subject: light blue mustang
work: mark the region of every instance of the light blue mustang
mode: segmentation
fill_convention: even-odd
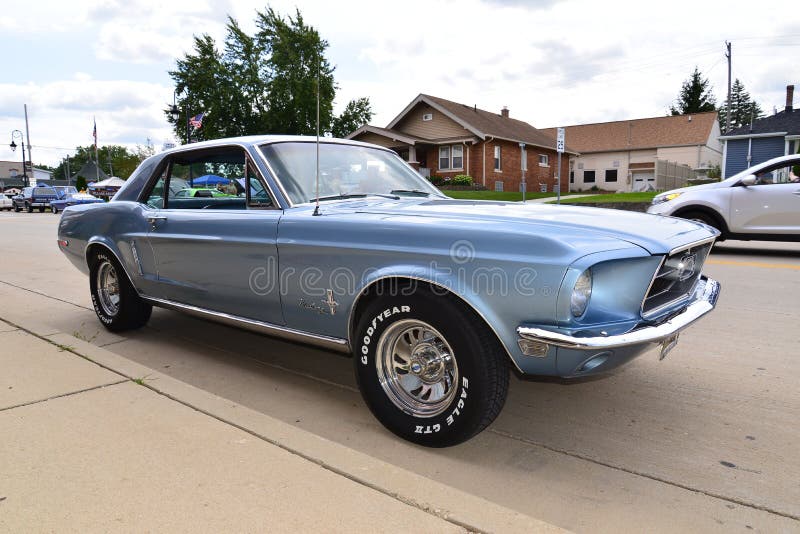
[[[428,446],[446,446],[464,441],[490,424],[504,404],[511,367],[527,374],[573,377],[605,372],[660,344],[662,357],[676,344],[678,332],[714,308],[720,286],[700,273],[717,233],[707,226],[685,220],[590,208],[449,200],[388,149],[362,143],[325,139],[318,146],[313,138],[264,136],[218,140],[185,146],[146,159],[109,204],[67,207],[60,222],[58,243],[68,258],[89,275],[92,301],[100,321],[113,332],[140,327],[149,320],[152,305],[170,308],[286,338],[353,353],[356,376],[367,405],[386,427],[403,438]],[[177,193],[194,186],[194,179],[212,174],[227,179],[225,195],[185,197]]]

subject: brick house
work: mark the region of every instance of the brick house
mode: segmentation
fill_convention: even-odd
[[[450,178],[460,174],[471,175],[474,183],[482,185],[491,190],[521,191],[523,177],[529,191],[556,191],[557,159],[555,140],[527,123],[510,117],[508,108],[495,113],[421,93],[384,128],[366,125],[351,133],[347,138],[371,143],[390,148],[396,152],[426,177],[434,175]],[[562,191],[567,191],[568,161],[571,151],[562,157]],[[527,159],[527,168],[523,171],[522,159]]]
[[[565,127],[565,142],[574,150],[578,151],[581,155],[571,157],[569,179],[571,191],[583,191],[595,188],[619,192],[670,189],[685,186],[689,178],[704,174],[722,161],[722,147],[718,138],[720,134],[716,111],[689,115],[667,116],[569,126]],[[556,128],[539,130],[552,138],[556,137]]]

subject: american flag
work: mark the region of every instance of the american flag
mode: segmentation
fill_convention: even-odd
[[[201,113],[189,119],[189,122],[191,126],[195,129],[197,129],[201,128],[204,115],[204,113]]]

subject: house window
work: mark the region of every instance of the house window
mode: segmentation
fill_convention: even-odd
[[[433,115],[432,117],[432,113],[426,113],[422,115],[422,120],[425,121],[432,121]]]
[[[580,170],[584,168],[584,164],[582,163],[578,163],[578,166],[577,166],[579,170]]]
[[[500,171],[501,169],[501,147],[499,146],[495,146],[494,149],[494,170],[496,171]]]
[[[539,154],[539,166],[548,167],[549,165],[549,155],[545,154]]]
[[[586,170],[583,173],[583,179],[584,183],[594,183],[595,181],[595,172],[594,170],[590,171]]]
[[[503,192],[504,190],[504,182],[502,181],[495,181],[495,191],[499,192]]]
[[[452,155],[451,168],[456,169],[463,169],[463,146],[459,145],[453,145],[451,149]]]
[[[443,146],[439,148],[439,169],[450,169],[450,146]]]
[[[605,170],[605,181],[608,182],[617,182],[617,177],[618,173],[617,169],[609,169]]]
[[[442,170],[446,169],[459,170],[463,168],[463,155],[464,147],[461,145],[453,145],[451,146],[443,146],[439,148],[439,169]]]
[[[570,171],[569,176],[569,181],[570,183],[574,183],[574,171]]]

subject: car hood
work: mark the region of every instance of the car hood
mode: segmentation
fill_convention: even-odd
[[[468,224],[484,225],[490,222],[506,231],[514,233],[528,233],[558,238],[559,234],[614,238],[634,244],[653,254],[664,254],[679,246],[709,238],[716,234],[707,227],[687,220],[635,212],[599,208],[512,202],[476,201],[444,199],[421,199],[392,201],[361,199],[357,201],[345,201],[326,208],[323,213],[332,215],[343,212],[382,215],[386,217],[421,217],[430,218],[432,224],[448,224],[455,220]]]

